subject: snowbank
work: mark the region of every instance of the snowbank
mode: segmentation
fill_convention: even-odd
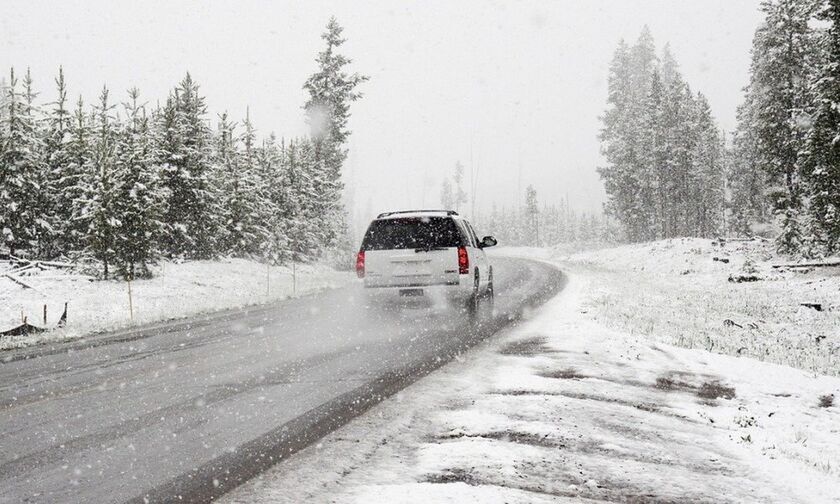
[[[41,342],[75,338],[94,332],[117,329],[132,325],[183,317],[218,310],[270,302],[345,284],[355,276],[350,273],[337,271],[326,265],[297,265],[294,274],[290,267],[268,267],[264,264],[242,259],[226,259],[215,261],[164,262],[156,267],[155,278],[131,282],[133,317],[129,308],[128,283],[115,281],[90,281],[80,276],[61,277],[49,272],[24,278],[34,289],[26,289],[0,275],[0,329],[4,330],[19,325],[24,316],[33,325],[55,327],[67,301],[68,313],[66,328],[33,335],[0,338],[0,349],[14,348]],[[47,305],[47,323],[43,324],[43,306]]]

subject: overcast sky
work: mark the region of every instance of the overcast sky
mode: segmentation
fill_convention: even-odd
[[[742,88],[746,83],[752,34],[759,22],[758,0],[710,0],[422,1],[285,2],[277,1],[29,1],[7,5],[0,20],[0,68],[30,66],[43,99],[54,99],[52,80],[59,65],[63,65],[72,92],[92,101],[105,82],[121,100],[127,88],[136,85],[150,102],[164,99],[169,89],[189,70],[202,87],[213,115],[224,110],[242,118],[248,105],[259,132],[290,136],[304,133],[302,83],[315,68],[314,57],[323,45],[319,36],[331,14],[346,28],[344,52],[354,60],[351,68],[372,77],[364,86],[365,99],[353,105],[351,155],[346,170],[347,183],[355,188],[356,207],[362,210],[439,206],[441,178],[451,173],[457,159],[479,173],[477,206],[515,204],[527,184],[534,184],[542,201],[552,202],[567,194],[574,208],[598,211],[605,196],[595,169],[599,165],[598,117],[605,107],[607,68],[619,39],[635,40],[644,24],[649,25],[659,47],[669,41],[689,84],[707,95],[722,127],[731,131]]]

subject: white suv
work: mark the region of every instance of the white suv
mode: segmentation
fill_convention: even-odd
[[[492,300],[494,294],[493,281],[493,269],[483,249],[497,244],[496,240],[489,235],[479,241],[470,223],[451,210],[415,210],[380,214],[368,227],[356,259],[356,270],[359,277],[364,279],[364,285],[371,297],[385,296],[442,298],[475,313],[482,298]]]

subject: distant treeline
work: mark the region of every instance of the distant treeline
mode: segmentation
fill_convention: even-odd
[[[270,135],[259,140],[248,113],[240,125],[222,113],[212,129],[200,88],[189,74],[174,88],[163,105],[149,108],[133,88],[119,107],[106,87],[91,108],[80,97],[73,106],[69,104],[63,70],[56,79],[56,100],[41,106],[29,71],[20,79],[12,69],[8,80],[0,85],[0,242],[10,254],[40,259],[94,259],[102,268],[102,276],[134,277],[149,275],[149,265],[161,257],[195,259],[211,258],[222,254],[258,258],[273,262],[314,259],[348,241],[341,197],[341,168],[345,158],[349,104],[361,96],[353,89],[367,77],[347,74],[342,68],[350,61],[335,52],[343,42],[340,26],[332,19],[323,37],[328,48],[317,57],[318,71],[303,84],[310,96],[304,107],[313,129],[311,137],[283,140]]]
[[[659,57],[647,28],[633,47],[621,42],[610,67],[608,108],[603,116],[602,143],[606,164],[599,170],[608,193],[607,213],[617,219],[627,240],[639,241],[678,236],[748,235],[760,232],[774,233],[780,252],[813,256],[840,252],[840,0],[765,0],[760,6],[766,17],[754,36],[749,84],[738,112],[738,127],[727,144],[715,123],[704,95],[690,90],[667,46]]]
[[[601,244],[617,243],[623,238],[621,231],[614,220],[600,212],[589,213],[575,211],[569,204],[566,198],[562,198],[558,204],[540,204],[537,191],[532,185],[528,185],[524,193],[525,199],[516,205],[506,205],[500,206],[494,202],[490,213],[467,209],[467,203],[475,204],[475,185],[469,195],[465,189],[464,168],[462,163],[456,162],[452,175],[445,177],[442,183],[440,196],[441,208],[459,211],[464,210],[470,217],[478,232],[493,234],[500,244],[511,246],[551,247],[560,244],[596,243]],[[472,177],[473,185],[476,180]]]
[[[536,190],[530,185],[526,190],[526,202],[520,207],[499,207],[494,204],[491,213],[476,215],[473,220],[479,232],[493,234],[500,244],[507,246],[555,246],[559,244],[592,243],[604,244],[617,243],[620,238],[620,233],[614,222],[600,212],[594,213],[575,211],[564,198],[557,204],[542,204],[538,202]]]

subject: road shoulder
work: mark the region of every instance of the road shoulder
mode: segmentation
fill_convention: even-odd
[[[654,343],[600,325],[585,313],[585,300],[596,291],[585,276],[573,276],[567,290],[529,318],[394,396],[297,455],[223,497],[222,502],[559,502],[589,499],[598,501],[833,502],[839,482],[830,445],[837,437],[838,408],[819,408],[810,400],[819,391],[840,386],[836,378],[810,376],[790,368]],[[813,461],[825,456],[822,467]]]

